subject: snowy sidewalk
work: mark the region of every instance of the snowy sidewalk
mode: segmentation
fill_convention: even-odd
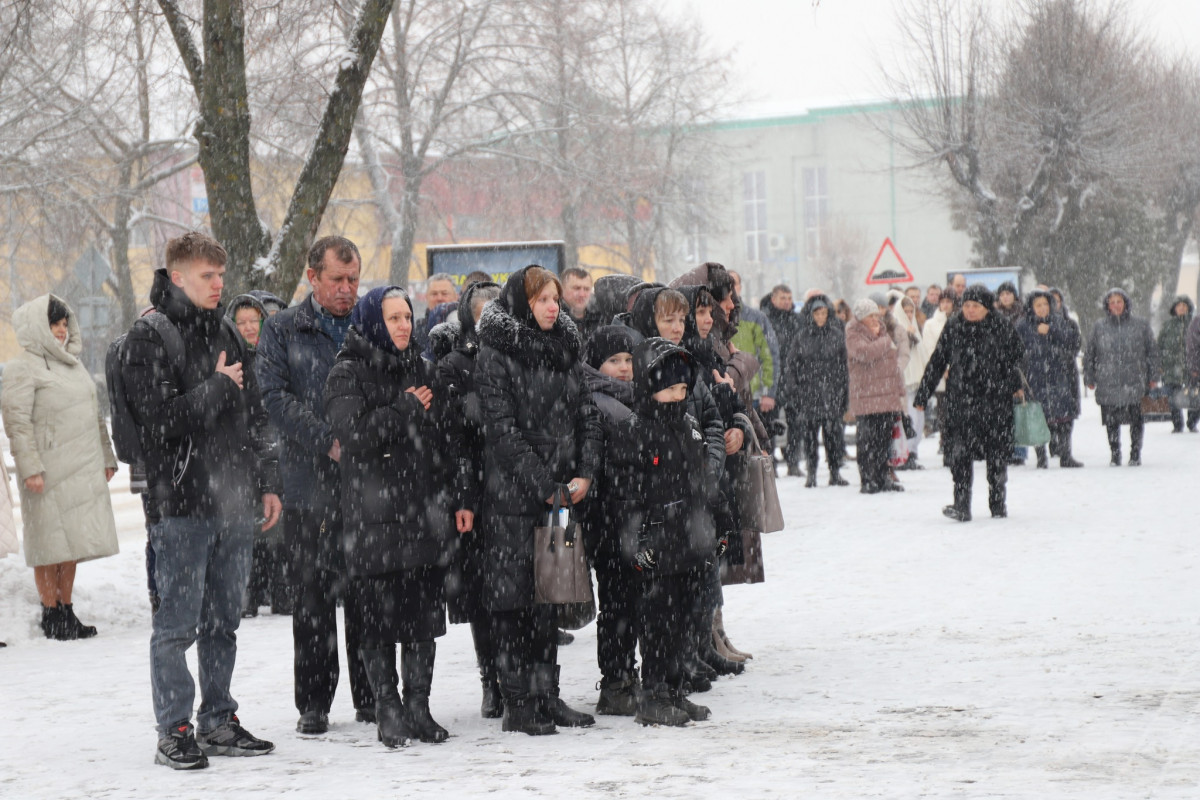
[[[452,733],[450,742],[389,752],[375,741],[374,727],[354,723],[345,676],[332,713],[333,731],[320,739],[301,739],[293,729],[290,617],[244,620],[234,687],[248,729],[277,743],[276,754],[256,759],[214,759],[209,770],[181,775],[152,764],[155,737],[148,688],[149,611],[144,586],[140,505],[114,485],[123,552],[115,558],[80,565],[75,602],[81,617],[101,629],[94,641],[59,643],[41,639],[31,571],[15,556],[0,561],[0,656],[0,798],[380,797],[709,798],[1200,798],[1200,582],[1197,510],[1200,435],[1169,435],[1169,423],[1148,425],[1143,468],[1110,469],[1099,417],[1090,400],[1074,437],[1083,470],[1010,470],[1008,520],[988,519],[982,467],[977,468],[975,523],[955,524],[939,514],[950,498],[950,481],[928,441],[921,447],[928,470],[902,474],[907,493],[869,496],[842,487],[805,490],[800,479],[779,479],[789,530],[765,536],[767,584],[727,589],[725,619],[734,643],[756,655],[746,672],[695,698],[713,709],[713,720],[683,729],[642,728],[626,718],[600,717],[596,728],[540,738],[501,733],[499,722],[478,718],[479,692],[467,628],[455,625],[440,642],[431,710]],[[561,651],[564,698],[581,708],[596,701],[594,625]]]

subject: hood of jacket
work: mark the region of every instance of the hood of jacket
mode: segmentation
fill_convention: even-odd
[[[35,356],[54,359],[70,365],[78,363],[78,357],[82,350],[82,342],[80,329],[76,315],[63,298],[46,294],[35,298],[19,307],[13,314],[12,321],[18,343],[25,351]],[[51,333],[48,313],[50,301],[52,296],[68,308],[68,338],[64,348]]]
[[[631,275],[605,275],[595,281],[593,293],[588,303],[587,316],[597,321],[598,325],[605,325],[617,315],[627,311],[629,290],[641,282],[639,278]]]
[[[460,331],[459,322],[455,317],[433,326],[429,334],[429,344],[433,357],[434,363],[438,362],[444,357],[455,350],[460,340]],[[470,342],[469,346],[473,350],[477,345]]]
[[[564,306],[560,306],[558,318],[550,330],[544,331],[538,326],[525,295],[524,282],[527,266],[511,274],[499,297],[485,306],[477,327],[479,341],[527,366],[544,366],[559,372],[566,372],[578,361],[582,346],[581,335]]]
[[[582,366],[585,383],[590,392],[594,394],[598,393],[610,396],[628,408],[632,407],[634,400],[634,386],[632,381],[622,381],[603,374],[598,370],[583,362]]]
[[[668,357],[678,355],[691,365],[693,360],[687,350],[660,337],[651,337],[638,344],[633,354],[634,377],[633,382],[633,398],[639,409],[647,410],[658,404],[653,400],[652,379],[654,370]],[[686,407],[686,400],[678,405]]]
[[[1194,303],[1189,296],[1181,294],[1176,296],[1172,301],[1169,313],[1172,317],[1177,316],[1176,309],[1179,303],[1185,303],[1187,307],[1186,316],[1191,317],[1195,311]]]
[[[1040,297],[1046,299],[1049,304],[1050,310],[1047,319],[1054,316],[1054,300],[1053,296],[1049,290],[1035,289],[1028,294],[1024,302],[1024,309],[1026,318],[1033,324],[1040,318],[1034,313],[1033,306],[1035,300]]]
[[[741,301],[733,291],[732,279],[724,265],[714,262],[705,262],[671,281],[670,288],[679,289],[689,286],[706,286],[715,298],[726,290],[734,296],[735,309],[728,316],[719,305],[714,307],[714,330],[726,343],[737,334],[737,326]]]
[[[260,299],[251,293],[247,293],[236,296],[229,304],[225,313],[225,316],[228,320],[236,325],[236,314],[240,309],[250,307],[255,309],[261,314],[261,322],[264,323],[268,317],[268,313],[266,307]]]
[[[840,331],[844,329],[844,323],[837,317],[833,302],[826,294],[816,294],[809,298],[802,307],[798,315],[801,325],[807,330],[813,333],[820,333],[831,330]],[[823,326],[818,326],[813,320],[812,315],[814,310],[822,307],[828,310],[827,323]]]
[[[654,305],[659,295],[668,288],[661,286],[653,286],[644,289],[639,293],[630,312],[630,326],[641,335],[647,338],[659,337],[654,311]]]
[[[1111,297],[1117,295],[1123,298],[1125,303],[1123,312],[1120,316],[1120,320],[1128,320],[1132,315],[1132,311],[1130,299],[1126,292],[1119,288],[1112,288],[1104,294],[1101,304],[1101,307],[1107,318],[1112,318],[1114,315],[1108,310],[1108,303]]]
[[[272,306],[277,311],[288,308],[288,304],[272,292],[260,289],[255,289],[246,293],[258,300],[264,308],[264,312],[268,315]]]
[[[476,326],[472,307],[472,299],[477,291],[484,288],[500,288],[498,284],[490,281],[481,281],[472,284],[465,288],[459,298],[456,313],[457,327],[460,335],[474,339]]]

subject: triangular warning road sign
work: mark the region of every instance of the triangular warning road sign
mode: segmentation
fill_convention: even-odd
[[[900,255],[889,237],[884,241],[868,273],[866,280],[866,285],[877,285],[915,282],[915,278]]]

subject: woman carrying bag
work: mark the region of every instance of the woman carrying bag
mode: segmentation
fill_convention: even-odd
[[[486,562],[487,599],[496,625],[500,684],[505,703],[503,730],[538,735],[556,733],[556,726],[580,727],[594,725],[593,716],[570,709],[560,698],[557,635],[558,606],[534,603],[534,528],[544,523],[562,486],[566,486],[573,504],[584,500],[601,459],[603,436],[598,411],[586,387],[579,358],[582,343],[577,329],[561,306],[561,285],[556,275],[534,264],[512,273],[497,299],[486,305],[477,327],[481,346],[474,375],[481,405],[484,433],[485,484],[481,519]]]
[[[454,537],[455,513],[450,497],[454,468],[445,402],[434,394],[436,368],[422,357],[412,339],[412,306],[403,288],[381,287],[368,292],[354,307],[345,343],[328,377],[325,389],[325,412],[342,449],[344,549],[351,590],[362,600],[363,628],[360,650],[375,699],[379,739],[389,747],[404,746],[411,737],[434,743],[445,741],[449,734],[430,716],[429,705],[437,638],[446,633],[445,574]],[[399,696],[396,674],[385,655],[386,648],[399,641],[404,699]]]
[[[1076,468],[1084,466],[1072,457],[1071,439],[1074,419],[1078,417],[1077,386],[1078,374],[1070,369],[1079,350],[1080,341],[1078,332],[1062,315],[1053,313],[1053,298],[1049,291],[1035,290],[1026,299],[1026,315],[1015,325],[1025,349],[1025,370],[1033,400],[1040,402],[1050,431],[1050,453],[1058,456],[1062,468]],[[1046,446],[1035,447],[1038,469],[1048,468]]]

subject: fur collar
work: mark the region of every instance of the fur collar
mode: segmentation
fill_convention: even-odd
[[[547,331],[532,327],[521,322],[498,301],[492,301],[485,306],[477,326],[479,341],[529,367],[545,367],[561,372],[569,370],[578,360],[582,345],[580,333],[565,308],[561,310],[553,328]]]

